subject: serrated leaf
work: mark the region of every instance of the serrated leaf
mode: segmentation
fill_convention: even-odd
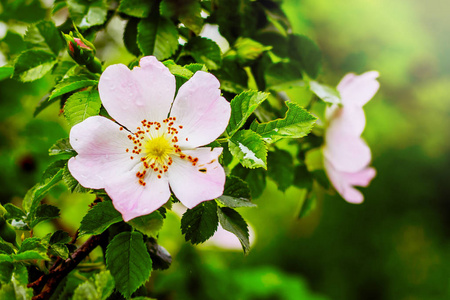
[[[77,154],[75,150],[72,147],[70,143],[69,138],[65,138],[58,140],[49,150],[49,155],[52,156],[58,156],[71,157],[76,155]]]
[[[25,35],[24,40],[30,47],[41,47],[47,50],[47,49],[51,51],[57,56],[64,46],[61,35],[53,22],[44,20],[29,26]]]
[[[81,185],[72,175],[69,170],[67,164],[64,168],[63,173],[63,181],[67,186],[69,190],[73,193],[86,193],[92,190],[87,188],[86,188]]]
[[[65,163],[66,162],[61,160],[55,162],[50,165],[44,173],[40,183],[38,183],[29,190],[25,196],[22,205],[24,209],[28,212],[33,213],[42,198],[47,194],[50,189],[62,179],[62,174]]]
[[[47,255],[41,252],[30,250],[28,251],[23,252],[13,255],[12,256],[13,260],[17,262],[17,261],[32,260],[50,260]]]
[[[56,243],[49,246],[49,254],[59,257],[60,257],[65,260],[69,257],[69,250],[67,246],[65,244],[61,243]]]
[[[93,282],[89,280],[84,282],[77,286],[74,292],[72,300],[84,300],[89,299],[87,300],[93,299],[91,300],[97,299],[101,299],[98,294],[95,286]]]
[[[268,175],[277,185],[279,190],[284,192],[288,188],[293,184],[294,178],[294,168],[292,155],[288,151],[279,149],[275,149],[275,151],[269,152],[268,157]]]
[[[205,64],[208,69],[214,70],[219,69],[222,64],[221,50],[217,44],[213,41],[207,38],[201,37],[195,37],[190,39],[183,49],[185,53],[192,56],[197,63]]]
[[[265,123],[253,122],[250,128],[257,133],[262,136],[265,142],[269,143],[273,143],[283,138],[300,138],[306,136],[312,129],[317,119],[317,118],[298,105],[292,102],[286,102],[288,109],[284,119],[278,119]]]
[[[249,186],[243,180],[238,177],[234,176],[227,176],[223,195],[217,198],[219,202],[228,207],[234,208],[241,207],[255,207],[255,204],[251,202],[251,192]]]
[[[97,90],[93,90],[87,91],[78,92],[74,94],[68,98],[64,107],[64,114],[70,126],[73,126],[83,121],[89,117],[98,115],[100,111],[101,105],[99,94]]]
[[[230,138],[228,143],[229,149],[232,155],[237,158],[244,167],[251,168],[256,168],[261,167],[266,169],[267,165],[267,149],[263,139],[256,133],[250,130],[241,130],[236,133]]]
[[[13,78],[25,82],[33,81],[41,78],[49,72],[57,62],[56,58],[53,53],[43,50],[30,49],[21,53],[16,59],[14,65],[14,73]]]
[[[308,76],[314,79],[318,76],[321,67],[322,59],[321,52],[319,48],[312,40],[307,37],[303,35],[291,35],[289,41],[289,56],[295,61],[299,63],[303,71],[305,71]]]
[[[234,133],[243,126],[248,118],[261,103],[267,99],[268,95],[269,94],[261,92],[255,91],[246,91],[234,97],[231,101],[231,107],[232,111],[229,123],[227,128],[227,132],[229,136],[233,136]]]
[[[1,240],[0,241],[0,254],[13,254],[14,252],[13,248]]]
[[[25,212],[23,210],[16,206],[10,203],[8,203],[4,205],[5,210],[6,208],[7,214],[5,215],[5,219],[8,220],[14,219],[17,220],[23,220],[26,216]]]
[[[234,234],[240,241],[244,251],[244,254],[248,252],[250,248],[249,234],[248,230],[248,226],[246,222],[238,212],[233,209],[226,207],[221,207],[217,209],[220,223],[223,228],[224,229]]]
[[[106,20],[108,7],[106,0],[67,0],[67,5],[69,12],[70,16],[77,27],[84,30],[91,27],[95,25],[99,25],[103,24]]]
[[[251,191],[252,200],[261,196],[266,186],[266,171],[260,168],[256,169],[249,169],[244,167],[240,165],[236,165],[232,171],[232,175],[237,176],[245,181],[248,185]]]
[[[338,91],[334,88],[326,85],[325,84],[321,84],[315,81],[311,81],[309,82],[310,86],[310,90],[322,100],[327,103],[334,104],[340,104],[341,102],[340,95]]]
[[[185,236],[185,240],[189,241],[193,244],[197,244],[202,243],[209,239],[214,233],[217,229],[218,224],[217,209],[217,203],[214,201],[204,201],[193,208],[186,211],[183,215],[181,221],[181,231]]]
[[[18,252],[19,253],[25,252],[28,251],[35,251],[39,252],[44,253],[46,252],[46,248],[43,244],[40,238],[35,237],[31,237],[26,239],[22,242],[22,243]]]
[[[147,17],[155,1],[149,0],[121,0],[118,8],[118,12],[120,12],[136,18],[143,18]]]
[[[0,68],[0,80],[3,80],[9,78],[13,75],[14,71],[14,67],[6,65],[1,67]]]
[[[109,244],[106,251],[106,259],[107,267],[114,279],[118,291],[126,298],[130,298],[131,294],[146,281],[148,280],[152,269],[152,262],[145,246],[142,234],[138,232],[122,232],[114,237]]]
[[[31,219],[30,226],[32,228],[38,224],[38,223],[52,219],[59,217],[60,210],[56,207],[51,205],[43,204],[36,208],[36,210]]]
[[[48,100],[49,101],[64,94],[76,91],[87,87],[94,86],[98,84],[98,80],[93,80],[85,76],[81,75],[75,75],[64,79],[57,84],[53,90]]]
[[[50,244],[61,243],[69,243],[72,239],[68,233],[62,230],[58,230],[52,234],[49,241]]]
[[[203,26],[203,19],[201,15],[202,8],[198,0],[182,0],[184,1],[176,0],[163,0],[160,7],[162,14],[170,18],[175,17],[188,28],[196,34],[200,34]]]
[[[150,214],[138,217],[131,220],[127,222],[129,224],[134,228],[139,231],[148,236],[152,237],[156,237],[159,231],[162,227],[164,222],[164,218],[163,217],[159,211],[155,211]]]
[[[82,219],[79,231],[80,236],[86,234],[91,234],[96,235],[100,234],[104,231],[111,225],[118,222],[123,221],[122,216],[114,207],[111,201],[105,201],[99,203],[92,207],[88,212]]]
[[[206,72],[208,71],[207,67],[203,64],[197,63],[194,63],[186,65],[183,67],[189,70],[193,73],[197,72],[198,71],[202,71]]]
[[[154,55],[159,60],[163,60],[168,58],[173,55],[178,48],[178,30],[171,20],[159,16],[159,11],[155,11],[155,13],[151,13],[149,17],[141,20],[138,25],[137,43],[139,48],[144,55]]]
[[[180,77],[187,80],[191,78],[193,76],[194,72],[186,68],[179,65],[178,65],[171,60],[166,60],[168,61],[164,61],[163,63],[169,70],[173,75]]]

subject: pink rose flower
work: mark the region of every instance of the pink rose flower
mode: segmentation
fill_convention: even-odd
[[[342,79],[337,88],[341,95],[342,106],[334,105],[329,108],[326,112],[326,117],[329,121],[329,125],[325,135],[324,160],[325,169],[331,182],[338,193],[347,201],[353,203],[359,203],[363,202],[364,198],[361,192],[353,187],[358,186],[366,187],[374,177],[376,173],[375,169],[368,166],[371,160],[371,153],[370,149],[361,137],[366,122],[364,112],[362,107],[373,97],[379,88],[379,82],[375,79],[380,75],[375,71],[371,71],[358,76],[354,74],[348,74]]]
[[[86,188],[100,189],[104,188],[111,198],[116,209],[121,213],[125,221],[153,212],[167,202],[172,191],[185,206],[191,208],[204,201],[213,199],[223,194],[226,173],[217,160],[223,148],[200,147],[212,142],[221,135],[226,128],[231,114],[230,104],[222,97],[219,89],[220,83],[212,74],[200,71],[196,72],[187,82],[180,87],[174,100],[176,89],[175,78],[166,67],[153,56],[140,59],[140,65],[131,71],[123,64],[109,66],[101,76],[99,83],[99,93],[103,104],[109,114],[116,122],[101,116],[90,117],[72,128],[70,134],[70,143],[79,155],[70,159],[68,165],[71,174]]]

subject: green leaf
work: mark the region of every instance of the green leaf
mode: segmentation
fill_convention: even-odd
[[[76,300],[95,299],[101,299],[98,294],[94,283],[90,280],[86,281],[81,284],[77,286],[74,292],[72,300]]]
[[[141,52],[138,46],[137,41],[137,37],[138,31],[137,27],[139,23],[140,19],[136,18],[131,18],[127,23],[127,24],[124,31],[123,38],[124,44],[127,50],[131,53],[136,56],[140,56]]]
[[[314,79],[318,76],[321,67],[322,59],[321,52],[317,45],[313,41],[307,37],[303,35],[291,35],[289,41],[289,54],[291,58],[299,63],[303,71],[305,71],[308,76]]]
[[[98,84],[98,80],[92,80],[92,79],[82,75],[75,75],[64,79],[57,84],[53,90],[48,100],[49,101],[64,94],[73,92],[90,86],[94,86]]]
[[[228,52],[227,56],[235,56],[237,61],[241,64],[244,64],[248,62],[256,59],[261,56],[263,52],[270,50],[273,47],[269,46],[265,46],[258,42],[249,38],[239,37],[233,46],[233,50]]]
[[[42,243],[40,238],[35,237],[32,237],[25,239],[22,243],[18,252],[18,253],[22,253],[28,251],[34,251],[44,253],[46,252],[46,248]]]
[[[136,18],[144,18],[148,16],[151,8],[152,8],[153,4],[156,1],[148,0],[121,0],[118,8],[118,12],[120,12]]]
[[[178,65],[171,60],[166,60],[168,61],[164,61],[163,63],[169,70],[173,75],[180,77],[186,80],[190,79],[193,76],[194,72],[182,66]]]
[[[234,176],[227,176],[223,195],[217,198],[219,202],[228,207],[234,208],[241,207],[255,207],[255,204],[251,202],[251,192],[247,183],[238,177]]]
[[[228,146],[230,151],[233,156],[237,158],[244,167],[251,168],[263,167],[265,170],[267,166],[267,149],[263,139],[256,133],[252,131],[248,130],[241,130],[234,134],[229,140]]]
[[[3,80],[11,77],[12,74],[13,76],[14,71],[14,67],[6,65],[1,67],[0,68],[0,80]]]
[[[286,102],[288,109],[284,119],[278,119],[265,123],[253,122],[250,128],[257,133],[262,136],[265,142],[269,143],[273,143],[283,138],[300,138],[306,136],[312,129],[317,119],[317,118],[309,113],[298,105],[292,102]]]
[[[249,79],[246,71],[233,60],[224,57],[222,63],[222,67],[213,74],[219,79],[221,84],[220,88],[225,91],[233,93],[238,94],[246,90],[247,90],[247,84]]]
[[[135,229],[138,230],[144,234],[151,237],[157,237],[157,235],[159,231],[162,227],[164,222],[164,218],[163,217],[159,211],[155,211],[150,214],[138,217],[133,219],[127,222]]]
[[[12,275],[14,270],[14,266],[13,263],[5,261],[0,261],[0,282],[1,284],[5,284],[11,281]]]
[[[55,98],[51,100],[49,100],[49,94],[47,94],[39,101],[33,113],[33,117],[35,117],[46,108],[52,104],[58,101],[61,98]]]
[[[269,94],[265,93],[256,91],[245,91],[235,97],[231,101],[231,107],[232,111],[229,123],[227,128],[227,132],[229,136],[233,136],[234,133],[243,126],[248,118],[262,102],[266,100]]]
[[[92,207],[84,217],[81,222],[81,225],[79,231],[80,236],[85,234],[89,234],[96,235],[100,234],[104,231],[111,225],[115,223],[119,222],[123,220],[121,215],[114,207],[111,201],[105,201],[99,203]]]
[[[68,233],[62,230],[58,230],[52,234],[49,241],[50,244],[63,243],[69,243],[72,239]]]
[[[292,155],[288,151],[279,149],[275,149],[275,151],[269,152],[268,157],[268,175],[277,185],[279,190],[284,192],[288,188],[293,184],[294,178],[294,167]]]
[[[138,232],[122,232],[114,237],[109,244],[106,251],[106,259],[107,267],[110,271],[114,279],[118,291],[126,298],[130,298],[131,294],[146,281],[148,280],[152,269],[152,263],[146,247],[144,243],[142,234]]]
[[[8,220],[14,219],[17,220],[21,220],[25,219],[26,215],[24,211],[18,207],[10,203],[8,203],[4,205],[5,210],[6,208],[7,214],[5,215],[5,219]]]
[[[248,185],[251,191],[252,199],[255,199],[261,196],[261,195],[265,189],[266,185],[266,171],[260,168],[256,169],[249,169],[244,167],[240,165],[236,165],[232,171],[232,175],[237,176],[245,181]]]
[[[151,13],[149,17],[141,20],[138,25],[137,43],[139,48],[144,55],[154,55],[159,60],[163,60],[168,58],[173,55],[178,48],[178,30],[171,20],[159,16],[159,11],[155,11],[155,13]]]
[[[203,19],[201,15],[202,9],[199,0],[182,0],[184,1],[176,0],[163,0],[160,7],[162,14],[170,18],[175,17],[188,28],[192,31],[197,35],[201,32],[203,25]]]
[[[60,257],[65,260],[69,257],[69,250],[67,246],[65,244],[61,243],[56,243],[49,246],[49,254],[59,257]]]
[[[208,69],[214,70],[219,69],[222,64],[221,50],[217,44],[213,41],[207,38],[201,37],[195,37],[190,39],[184,47],[184,53],[190,55],[194,58],[196,62],[206,65]]]
[[[58,140],[49,150],[49,155],[52,156],[57,156],[66,157],[68,158],[76,155],[77,154],[75,150],[72,147],[70,143],[69,138],[65,138]]]
[[[307,216],[316,208],[317,204],[317,202],[315,194],[311,190],[306,196],[303,203],[302,204],[298,217],[299,219]]]
[[[73,21],[77,27],[83,30],[91,27],[95,25],[99,25],[103,24],[106,20],[108,7],[106,0],[67,0],[67,6],[71,17]]]
[[[56,207],[51,205],[43,204],[36,208],[36,210],[32,217],[30,225],[31,228],[35,227],[38,223],[59,217],[60,210]]]
[[[68,98],[64,107],[64,114],[70,126],[73,126],[83,121],[89,117],[98,115],[100,111],[101,105],[99,94],[97,90],[93,90],[87,91],[78,92],[74,94]]]
[[[74,293],[73,300],[80,300],[91,299],[106,300],[112,293],[114,289],[114,280],[109,271],[102,271],[102,272],[95,274],[93,278],[91,278],[80,285],[75,289]]]
[[[17,262],[17,261],[32,260],[50,260],[46,254],[44,253],[33,250],[29,250],[29,251],[22,252],[14,255],[12,255],[13,260]]]
[[[0,240],[0,254],[13,254],[14,252],[13,248],[6,243]]]
[[[21,81],[26,82],[33,81],[41,78],[49,72],[57,62],[56,57],[51,53],[47,51],[43,50],[38,50],[32,49],[21,53],[16,59],[14,65],[14,73],[13,78]]]
[[[31,188],[27,193],[24,198],[22,205],[26,212],[34,212],[40,201],[49,191],[50,189],[62,179],[62,174],[65,162],[60,160],[55,162],[50,165],[44,173],[41,181]]]
[[[72,175],[69,170],[67,164],[64,168],[63,173],[63,181],[67,186],[69,190],[73,193],[86,193],[92,190],[87,188],[86,188],[81,185]]]
[[[334,104],[340,104],[341,102],[340,95],[338,91],[334,88],[323,84],[321,84],[315,81],[311,81],[309,82],[310,86],[310,90],[322,100],[327,103]]]
[[[217,203],[214,201],[204,201],[193,208],[186,211],[183,215],[181,221],[181,228],[182,234],[185,234],[185,240],[189,241],[193,244],[197,244],[202,243],[209,239],[214,233],[217,229],[218,224],[217,207]]]
[[[310,190],[312,188],[313,180],[311,173],[309,173],[307,167],[306,169],[306,165],[300,165],[295,167],[293,184],[297,187],[301,189],[306,189]]]
[[[226,230],[234,234],[240,241],[244,251],[244,254],[248,252],[250,248],[248,226],[246,222],[238,212],[233,209],[226,207],[219,207],[218,212],[219,220],[222,227]]]
[[[35,24],[30,25],[28,28],[24,38],[24,41],[28,44],[29,48],[33,47],[42,48],[45,50],[50,50],[57,56],[64,46],[62,38],[60,33],[52,21],[47,21],[43,20]]]
[[[301,72],[297,67],[290,63],[280,62],[270,66],[265,72],[264,76],[266,84],[266,89],[271,90],[278,91],[282,91],[287,90],[294,87],[304,86],[304,81],[302,80],[302,76]]]

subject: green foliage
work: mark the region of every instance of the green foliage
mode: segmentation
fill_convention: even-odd
[[[13,75],[14,71],[14,67],[6,65],[1,67],[0,68],[0,80],[6,79],[11,77]]]
[[[162,227],[164,222],[164,218],[161,213],[157,210],[147,215],[138,217],[133,219],[127,222],[133,227],[133,228],[150,237],[157,237],[157,235],[159,231]]]
[[[160,8],[163,14],[170,18],[175,17],[179,19],[184,25],[198,35],[202,29],[203,23],[203,19],[201,16],[201,6],[199,0],[162,0]]]
[[[89,117],[94,116],[99,114],[101,106],[101,102],[99,96],[98,90],[91,90],[89,91],[84,91],[78,92],[74,94],[68,98],[64,107],[64,114],[70,126],[73,126],[81,122]]]
[[[49,155],[52,156],[56,156],[64,158],[68,158],[76,155],[75,151],[72,147],[70,143],[68,138],[64,138],[59,140],[49,149]]]
[[[84,217],[81,222],[79,230],[79,235],[90,234],[96,235],[101,233],[107,229],[111,225],[115,223],[123,221],[121,214],[115,209],[111,201],[104,201],[99,203],[92,207]]]
[[[178,48],[178,32],[176,27],[170,19],[160,16],[158,10],[154,10],[149,16],[148,18],[143,19],[142,18],[137,27],[137,43],[139,48],[144,55],[152,55],[156,56],[158,60],[166,59],[173,55]]]
[[[184,53],[192,56],[197,63],[205,64],[208,69],[214,70],[219,69],[222,64],[221,50],[217,44],[213,41],[209,39],[201,37],[195,37],[190,39],[183,49]]]
[[[10,203],[3,205],[7,212],[5,216],[4,216],[6,220],[24,220],[26,216],[26,213],[21,209]]]
[[[224,207],[219,207],[217,211],[220,223],[223,228],[228,231],[234,234],[240,241],[245,254],[249,251],[250,247],[248,228],[247,224],[240,214],[232,208]]]
[[[229,123],[227,128],[227,132],[229,136],[233,136],[235,132],[241,128],[244,125],[248,118],[262,102],[266,100],[269,94],[265,93],[256,91],[246,91],[241,93],[235,97],[231,101],[231,107],[232,111]]]
[[[232,155],[237,158],[244,167],[251,168],[256,168],[261,167],[265,169],[267,166],[267,148],[262,137],[256,133],[250,130],[241,130],[232,136],[229,141],[228,146]]]
[[[126,14],[133,17],[139,18],[143,18],[147,17],[150,11],[150,9],[152,5],[153,0],[121,0],[118,9],[119,12]]]
[[[67,165],[66,165],[63,170],[62,178],[64,183],[72,193],[85,193],[91,191],[91,190],[82,186],[81,185],[72,175],[69,170]]]
[[[266,174],[265,170],[261,168],[253,169],[249,169],[239,165],[233,168],[232,175],[237,176],[243,180],[247,183],[250,189],[252,198],[255,199],[260,197],[266,186]]]
[[[76,76],[71,76],[62,80],[56,85],[51,94],[48,100],[49,101],[57,97],[64,95],[64,94],[74,92],[83,88],[97,85],[98,81],[90,78],[84,75],[74,75]]]
[[[26,82],[33,81],[41,78],[49,72],[57,62],[56,57],[51,53],[47,51],[43,50],[36,49],[32,49],[24,52],[20,54],[17,58],[14,63],[14,73],[13,78],[21,81]]]
[[[291,58],[295,61],[299,63],[303,71],[310,77],[316,79],[320,71],[322,59],[321,52],[317,45],[313,41],[307,37],[303,35],[291,35],[289,41],[289,54]]]
[[[280,91],[287,90],[294,87],[303,86],[304,82],[302,79],[302,74],[299,68],[289,63],[283,62],[278,62],[280,63],[273,64],[268,67],[264,74],[265,81],[267,90]]]
[[[303,202],[299,213],[298,218],[303,218],[307,216],[316,208],[317,204],[317,198],[314,192],[309,192],[306,196]]]
[[[152,262],[145,246],[142,235],[138,232],[122,232],[114,237],[108,245],[106,253],[106,259],[107,267],[114,279],[116,289],[126,298],[130,298],[131,294],[146,281],[148,280],[152,269]]]
[[[76,26],[81,29],[86,29],[96,25],[101,25],[106,21],[107,13],[108,6],[106,0],[67,0],[66,2],[71,17]]]
[[[279,190],[284,191],[292,185],[294,180],[294,167],[292,155],[288,151],[279,149],[275,149],[275,151],[270,151],[268,155],[268,174],[271,179],[274,180],[277,185]]]
[[[269,46],[265,46],[258,42],[249,38],[239,37],[233,46],[233,50],[229,51],[226,55],[234,58],[237,62],[241,64],[245,64],[256,59],[261,56],[263,52],[270,50],[273,47]]]
[[[202,243],[209,239],[214,233],[217,229],[218,223],[217,209],[217,205],[215,201],[205,201],[191,209],[188,209],[183,215],[181,221],[181,231],[185,236],[185,240],[189,241],[193,244],[197,244]]]
[[[251,126],[252,130],[261,135],[265,142],[269,143],[273,143],[283,138],[300,138],[306,136],[312,129],[317,119],[317,118],[312,115],[305,110],[293,102],[285,102],[289,109],[286,113],[285,118],[279,119],[264,123],[253,122]]]
[[[58,55],[61,50],[63,49],[64,45],[59,32],[54,23],[50,21],[44,21],[44,20],[29,26],[25,35],[24,40],[30,48],[40,48],[44,50],[50,50],[53,54]]]
[[[112,293],[114,289],[114,280],[109,271],[103,271],[96,274],[91,278],[78,286],[74,291],[73,300],[78,300],[93,299],[104,300],[108,298]]]
[[[251,202],[251,192],[249,187],[247,183],[241,179],[235,176],[227,176],[223,195],[217,198],[220,203],[228,207],[234,208],[241,207],[255,207],[256,205]]]
[[[316,81],[310,81],[309,84],[310,86],[310,90],[322,100],[327,103],[334,104],[339,104],[341,103],[340,96],[339,92],[334,88],[324,84],[321,84]]]
[[[29,215],[30,225],[31,229],[39,223],[48,220],[59,217],[60,210],[56,207],[51,205],[46,204],[42,204],[37,207],[35,212]]]

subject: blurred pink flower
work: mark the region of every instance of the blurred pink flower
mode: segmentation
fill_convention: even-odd
[[[342,79],[337,88],[340,93],[342,102],[342,106],[334,105],[327,109],[326,116],[329,124],[325,137],[324,158],[325,156],[325,169],[331,182],[339,194],[347,201],[353,203],[361,203],[364,199],[363,194],[352,186],[359,186],[366,187],[374,177],[376,173],[375,169],[368,166],[371,160],[371,153],[370,149],[361,137],[366,122],[364,112],[362,107],[373,97],[379,88],[379,82],[375,79],[380,75],[375,71],[371,71],[358,76],[354,74],[348,74]]]
[[[125,221],[151,213],[168,201],[172,191],[185,206],[191,208],[204,201],[216,198],[223,193],[225,178],[224,170],[217,160],[223,148],[200,147],[212,142],[222,134],[228,123],[231,111],[230,104],[221,96],[219,88],[220,82],[211,74],[200,71],[195,73],[186,83],[181,86],[174,100],[176,88],[175,78],[165,66],[152,56],[140,59],[140,65],[131,71],[123,64],[109,66],[102,75],[99,82],[99,91],[102,102],[109,114],[116,122],[101,116],[91,117],[74,126],[70,133],[70,143],[79,155],[70,159],[68,166],[71,173],[84,187],[96,189],[104,188],[111,198],[116,209],[121,212]]]

